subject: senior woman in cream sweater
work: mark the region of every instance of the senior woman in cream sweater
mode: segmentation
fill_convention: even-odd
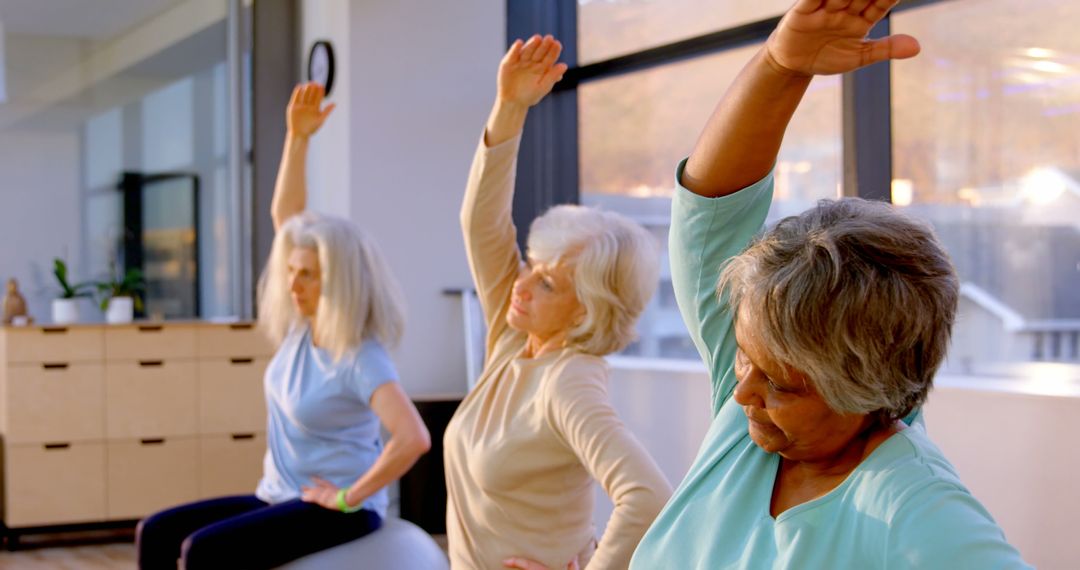
[[[654,292],[658,279],[657,244],[642,227],[616,214],[578,206],[556,206],[532,223],[525,262],[518,249],[511,214],[516,156],[527,111],[548,93],[567,68],[557,62],[562,46],[551,37],[515,41],[499,67],[497,99],[473,162],[461,215],[468,257],[488,328],[486,366],[474,390],[466,397],[445,432],[445,455],[448,498],[447,522],[450,560],[454,568],[625,568],[636,545],[670,495],[670,486],[650,457],[617,416],[607,397],[608,369],[602,356],[621,350],[633,339],[635,322]],[[593,480],[599,481],[616,506],[603,536],[597,544],[593,522]]]

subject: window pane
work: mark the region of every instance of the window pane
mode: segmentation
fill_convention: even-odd
[[[188,76],[146,96],[142,101],[141,110],[142,140],[142,170],[148,172],[178,170],[189,167],[194,163],[195,143],[194,137],[196,121],[205,121],[206,117],[197,116],[194,109],[195,89],[194,77]]]
[[[791,6],[793,0],[759,0],[754,2],[738,1],[718,2],[714,0],[578,0],[578,58],[581,65],[669,43],[781,15]]]
[[[698,358],[676,308],[670,281],[666,248],[675,166],[689,153],[704,124],[728,84],[758,48],[748,47],[600,81],[590,82],[579,87],[580,186],[582,203],[627,214],[651,230],[663,247],[661,286],[639,325],[640,340],[625,353],[653,357]],[[821,198],[838,196],[841,178],[840,77],[816,78],[790,127],[776,169],[776,192],[770,220],[802,211]]]
[[[123,120],[121,108],[116,107],[87,120],[84,127],[83,158],[85,164],[84,173],[84,189],[98,189],[114,186],[119,173],[123,170]]]
[[[894,201],[933,223],[953,258],[962,282],[961,306],[947,371],[1015,373],[1031,368],[1030,361],[1078,362],[1080,326],[1080,136],[1080,39],[1073,24],[1080,20],[1080,3],[1048,0],[988,0],[981,2],[948,2],[894,15],[893,31],[911,34],[921,41],[924,55],[893,67]]]

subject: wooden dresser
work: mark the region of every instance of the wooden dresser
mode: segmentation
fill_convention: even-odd
[[[166,507],[213,496],[253,492],[262,471],[266,422],[262,378],[273,348],[250,323],[167,322],[124,325],[78,325],[62,327],[5,327],[0,330],[0,424],[2,471],[2,520],[8,530],[137,519]]]

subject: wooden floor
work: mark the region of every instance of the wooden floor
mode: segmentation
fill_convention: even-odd
[[[12,552],[0,551],[0,570],[133,570],[136,566],[135,549],[132,543],[93,545],[68,547],[34,548]]]
[[[44,534],[21,535],[14,539],[17,549],[13,552],[6,549],[12,539],[7,537],[4,550],[0,550],[0,570],[44,570],[49,569],[70,570],[134,570],[136,566],[135,534],[134,525],[121,524],[115,527],[70,529]]]
[[[0,570],[134,570],[136,566],[136,555],[134,543],[119,543],[76,546],[50,547],[30,546],[15,552],[0,551]],[[446,535],[433,535],[435,540],[445,552],[446,548]]]

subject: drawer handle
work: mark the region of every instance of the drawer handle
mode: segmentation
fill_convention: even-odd
[[[45,450],[56,450],[69,449],[71,445],[70,443],[47,443],[42,445]]]
[[[238,433],[234,434],[231,434],[231,439],[235,441],[246,440],[254,440],[255,435],[251,433]]]
[[[69,363],[43,363],[42,368],[46,370],[64,370],[69,367]]]
[[[140,367],[162,367],[164,363],[162,360],[140,360],[138,363]]]
[[[140,440],[140,445],[160,445],[165,443],[165,438],[146,438]]]
[[[65,334],[69,331],[67,327],[44,327],[41,329],[43,334]]]
[[[243,365],[252,364],[255,360],[252,358],[231,358],[230,363],[234,365]]]
[[[249,330],[253,328],[253,325],[250,323],[238,323],[234,324],[230,324],[229,327],[232,330]]]
[[[163,326],[159,325],[140,325],[137,330],[140,332],[160,332],[163,330]]]

